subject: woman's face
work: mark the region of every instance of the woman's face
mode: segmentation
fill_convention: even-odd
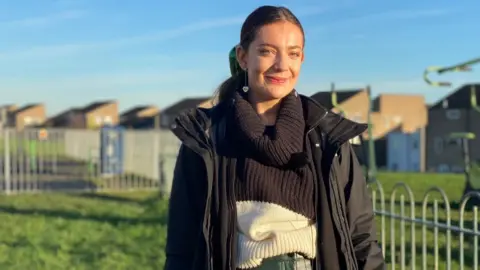
[[[253,95],[262,100],[268,100],[281,99],[291,92],[297,81],[304,58],[303,49],[304,38],[302,32],[298,26],[289,22],[278,22],[261,27],[257,33],[255,38],[248,48],[246,52],[241,48],[237,48],[237,58],[243,69],[247,68],[248,72],[248,83]]]

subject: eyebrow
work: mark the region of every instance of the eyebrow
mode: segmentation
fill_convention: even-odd
[[[289,46],[288,48],[289,50],[294,49],[304,49],[301,46],[297,45],[292,45],[294,46]],[[264,46],[273,47],[275,48],[278,47],[271,44],[267,43],[263,43],[259,45],[259,47]]]

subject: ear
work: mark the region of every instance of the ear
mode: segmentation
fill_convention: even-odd
[[[304,61],[305,55],[304,51],[302,51],[301,60],[302,64]]]
[[[247,66],[247,60],[246,62],[247,56],[247,51],[242,48],[242,46],[238,45],[236,48],[236,57],[239,64],[242,69],[245,70]]]

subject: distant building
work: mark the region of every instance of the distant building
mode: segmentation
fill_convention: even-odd
[[[443,98],[439,100],[429,108],[428,112],[429,116],[429,124],[427,130],[428,145],[427,146],[427,167],[429,171],[442,172],[462,172],[464,168],[464,164],[460,140],[449,138],[450,134],[470,132],[476,134],[476,140],[469,140],[469,145],[471,160],[480,164],[480,113],[471,106],[471,91],[473,86],[476,93],[476,103],[480,105],[480,84],[466,84],[456,89]]]
[[[425,167],[425,148],[426,144],[425,135],[425,127],[428,123],[427,112],[427,108],[423,96],[419,95],[409,95],[381,94],[371,102],[373,106],[371,115],[372,129],[372,136],[374,140],[376,161],[377,167],[397,171],[423,171]],[[369,99],[367,91],[362,89],[355,89],[351,90],[337,90],[337,101],[344,113],[344,117],[356,122],[363,123],[368,123],[368,115]],[[327,108],[338,113],[338,109],[333,107],[331,100],[331,91],[323,91],[312,95],[312,98]],[[368,157],[367,149],[364,145],[363,147],[356,147],[357,154],[361,163],[365,164]],[[362,136],[365,140],[369,139],[366,131]]]
[[[176,117],[182,112],[186,110],[198,107],[206,108],[210,108],[214,105],[212,99],[209,97],[199,97],[195,98],[187,98],[180,101],[166,108],[160,112],[160,127],[165,129],[169,129],[173,123]]]
[[[121,125],[127,128],[138,129],[159,127],[160,118],[159,111],[158,107],[151,105],[144,105],[142,106],[136,106],[124,112],[120,116],[120,125]]]
[[[118,103],[115,101],[100,101],[98,102],[94,102],[82,108],[71,108],[56,115],[50,118],[44,123],[43,127],[71,128],[80,129],[96,129],[105,126],[115,126],[119,123],[118,108]]]

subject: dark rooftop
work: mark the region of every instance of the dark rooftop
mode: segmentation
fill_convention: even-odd
[[[477,104],[480,105],[480,83],[474,83],[472,84],[465,84],[455,89],[449,93],[444,97],[440,99],[429,107],[429,109],[444,109],[444,102],[448,108],[453,109],[460,109],[471,108],[471,86],[475,87],[476,99]]]
[[[82,113],[86,113],[91,111],[108,104],[114,103],[114,101],[112,100],[106,100],[108,101],[104,101],[94,102],[80,109]]]
[[[333,107],[331,96],[331,91],[323,91],[315,93],[311,97],[311,98],[318,102],[328,109],[330,110],[334,108]],[[337,96],[337,103],[341,103],[364,90],[362,89],[350,89],[348,90],[336,90]]]
[[[132,108],[125,111],[126,112],[121,113],[121,117],[129,116],[137,113],[143,110],[147,109],[154,106],[152,105],[139,105],[141,106],[136,106]]]
[[[175,115],[181,112],[181,111],[197,107],[197,106],[206,101],[210,99],[210,97],[199,97],[195,98],[188,98],[178,101],[180,102],[175,103],[169,107],[168,107],[161,111],[162,114],[173,114]]]

